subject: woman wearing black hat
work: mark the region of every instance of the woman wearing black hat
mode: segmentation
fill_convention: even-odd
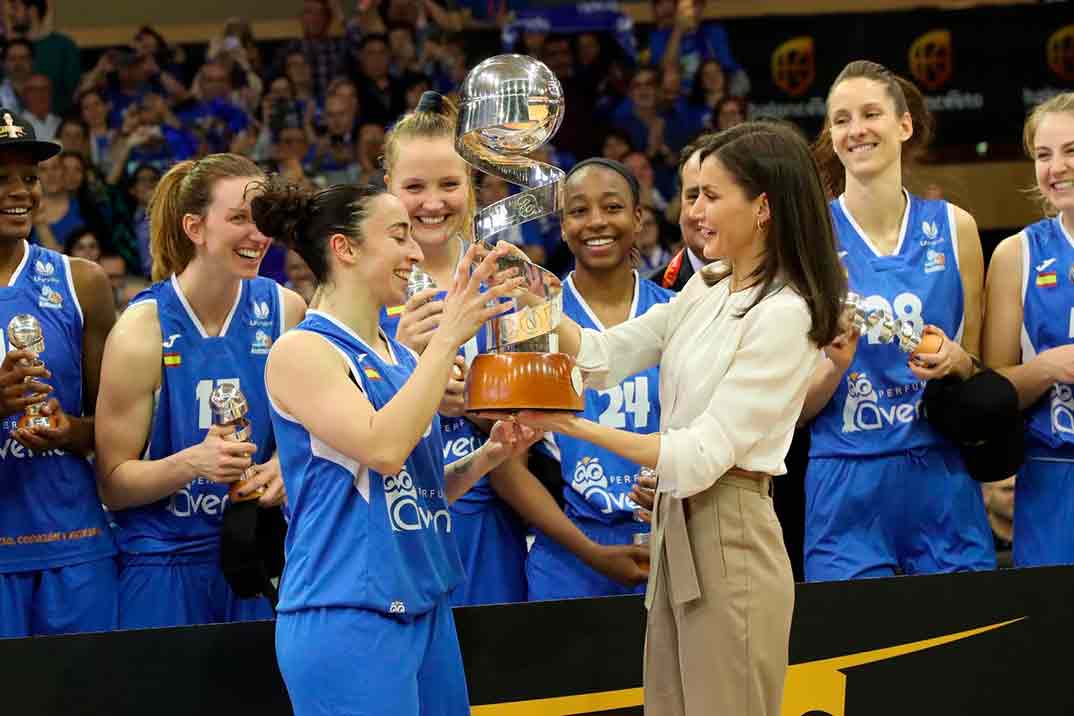
[[[29,314],[40,327],[43,344],[37,355],[12,344],[11,335],[0,338],[0,533],[0,637],[106,630],[116,627],[116,548],[96,491],[93,469],[85,457],[93,451],[95,405],[104,343],[116,317],[108,278],[97,264],[36,246],[27,241],[42,196],[37,164],[61,152],[59,143],[37,140],[32,127],[11,111],[0,109],[0,328],[6,330],[15,315]],[[48,418],[45,425],[26,427],[21,419],[31,405]],[[38,356],[44,365],[27,365]]]

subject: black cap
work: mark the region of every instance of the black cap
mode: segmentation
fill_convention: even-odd
[[[26,151],[32,156],[35,162],[41,162],[59,154],[62,150],[62,145],[54,141],[37,139],[33,126],[24,120],[20,115],[15,112],[4,108],[0,108],[0,150],[7,148],[13,148]]]
[[[923,398],[926,416],[931,425],[959,448],[968,472],[978,482],[992,482],[1005,479],[1016,473],[1024,460],[1025,440],[1025,424],[1019,409],[1017,390],[1007,378],[992,370],[983,370],[964,382],[952,376],[927,382]]]

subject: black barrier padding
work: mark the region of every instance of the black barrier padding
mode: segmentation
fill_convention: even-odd
[[[1016,623],[948,643],[846,668],[846,716],[1074,714],[1074,677],[1070,675],[1069,654],[1074,637],[1074,567],[798,585],[791,643],[792,684],[801,693],[803,684],[794,678],[819,660],[909,644],[1018,619]],[[252,714],[273,716],[291,713],[275,663],[272,622],[250,623],[0,641],[0,714],[108,714],[112,716],[185,716],[192,714]],[[645,616],[640,596],[457,609],[455,615],[474,706],[640,687]],[[640,716],[640,709],[624,708],[601,715]]]

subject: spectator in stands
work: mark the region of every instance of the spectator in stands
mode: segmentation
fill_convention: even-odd
[[[664,219],[663,213],[657,211],[650,205],[640,204],[641,213],[640,230],[635,245],[639,255],[639,262],[636,267],[642,277],[651,275],[669,262],[672,257],[668,239],[667,223]]]
[[[711,125],[714,119],[717,106],[728,96],[726,75],[718,60],[714,59],[705,59],[698,70],[697,78],[689,95],[689,104],[700,116],[700,120],[703,125]]]
[[[3,72],[4,78],[0,85],[0,105],[13,112],[21,114],[23,110],[24,87],[33,73],[33,45],[26,39],[16,38],[9,42],[4,52]]]
[[[184,130],[199,140],[199,154],[217,153],[228,150],[235,135],[247,129],[250,125],[251,120],[243,104],[235,100],[242,96],[232,86],[232,74],[221,60],[210,60],[201,67],[195,79],[192,99],[176,108],[176,115]],[[256,92],[260,95],[260,83]]]
[[[315,85],[313,71],[305,54],[301,50],[293,49],[284,53],[284,73],[291,83],[291,99],[302,104],[303,111],[312,114],[318,105],[319,101],[319,96]]]
[[[129,194],[134,202],[133,223],[135,239],[139,258],[138,266],[140,275],[148,278],[151,274],[151,260],[149,238],[149,201],[161,176],[160,170],[150,164],[144,164],[135,168],[131,175]]]
[[[252,67],[245,46],[241,44],[233,45],[226,42],[208,56],[208,63],[221,67],[226,74],[228,94],[216,94],[219,98],[224,99],[248,113],[256,110],[264,91],[264,84],[262,79]],[[206,81],[202,75],[202,85],[199,97],[202,101],[209,101],[208,97],[220,91],[220,87],[209,89],[203,87]]]
[[[737,61],[733,57],[727,32],[722,24],[712,21],[702,21],[706,0],[652,0],[653,17],[655,28],[649,35],[647,52],[642,54],[651,65],[664,67],[675,65],[680,66],[684,92],[692,89],[702,63],[705,59],[715,59],[731,77],[730,90],[732,94],[745,95],[749,89],[749,79]]]
[[[348,48],[345,38],[331,36],[333,20],[333,3],[328,0],[302,0],[302,8],[300,19],[302,30],[302,39],[292,41],[285,46],[283,54],[285,61],[289,61],[292,53],[297,51],[302,53],[312,73],[312,95],[323,96],[332,80],[347,69]],[[305,89],[296,82],[296,89],[301,96]]]
[[[635,150],[631,135],[623,129],[611,128],[605,135],[602,145],[601,157],[621,162],[628,155]]]
[[[56,138],[63,146],[65,151],[72,151],[82,156],[88,161],[92,161],[90,154],[89,129],[85,122],[77,117],[68,117],[62,120],[57,131]]]
[[[346,183],[356,183],[360,168],[357,153],[357,132],[356,127],[357,117],[353,112],[354,105],[342,94],[331,94],[325,99],[324,129],[316,142],[313,163],[313,172],[323,178],[326,185]]]
[[[163,171],[178,161],[195,156],[198,146],[196,138],[185,131],[160,96],[155,94],[147,94],[144,100],[128,107],[120,134],[114,148],[112,172],[109,177],[109,184],[117,184],[129,168],[141,163],[151,163]]]
[[[668,201],[661,189],[656,186],[656,180],[652,164],[643,152],[631,152],[624,157],[622,164],[628,168],[639,185],[641,200],[641,204],[649,206],[662,213],[667,209]]]
[[[673,166],[677,154],[690,138],[690,126],[673,112],[660,107],[660,76],[656,69],[643,67],[638,69],[631,81],[629,97],[613,112],[612,121],[614,126],[628,132],[634,148],[647,154],[651,160]]]
[[[300,295],[310,308],[314,307],[313,300],[316,289],[316,279],[305,260],[294,250],[288,250],[286,261],[286,272],[287,280],[285,285]]]
[[[386,35],[389,44],[391,59],[390,72],[392,76],[405,82],[410,75],[419,74],[426,74],[429,70],[424,56],[419,54],[415,38],[415,31],[411,25],[391,25]]]
[[[679,292],[694,274],[713,261],[704,256],[705,241],[700,231],[698,220],[691,210],[700,193],[699,183],[700,167],[700,148],[708,135],[703,135],[682,150],[678,166],[680,190],[677,196],[670,202],[665,218],[678,224],[683,245],[667,263],[656,270],[649,278],[666,288]]]
[[[27,351],[8,348],[0,368],[0,426],[0,532],[6,538],[0,557],[0,638],[106,630],[116,628],[116,547],[96,489],[91,462],[95,428],[94,411],[100,375],[100,357],[115,316],[106,278],[98,265],[27,243],[40,194],[35,164],[60,152],[59,144],[35,139],[32,126],[5,108],[0,113],[16,130],[0,134],[0,201],[7,210],[0,214],[0,285],[4,286],[4,299],[0,304],[0,324],[5,328],[17,313],[37,316],[44,341],[41,367],[21,364],[37,356]],[[18,422],[30,404],[38,405],[49,419],[49,426],[19,427]],[[26,208],[27,213],[12,212],[13,207]]]
[[[112,167],[111,152],[116,133],[108,124],[108,119],[110,108],[104,96],[99,90],[91,89],[78,96],[79,113],[89,130],[89,147],[91,160],[101,171],[105,176],[109,175]]]
[[[71,38],[46,26],[45,20],[49,13],[48,0],[10,0],[10,17],[13,25],[8,29],[9,39],[22,38],[32,42],[34,49],[34,71],[48,77],[50,82],[50,105],[59,115],[68,112],[81,76],[81,61],[78,47]]]
[[[993,536],[998,568],[1008,568],[1014,565],[1012,553],[1013,549],[1016,484],[1017,476],[1012,476],[1004,480],[992,483],[985,483],[981,485],[986,509]]]
[[[75,229],[68,237],[64,245],[64,254],[98,263],[102,255],[102,245],[94,232],[84,225]]]
[[[121,127],[128,108],[142,100],[146,94],[152,91],[163,93],[162,89],[152,83],[149,76],[149,67],[145,59],[137,55],[131,48],[114,48],[103,53],[94,68],[84,75],[79,86],[79,96],[93,89],[100,90],[109,110],[109,126],[115,128]]]
[[[64,189],[64,167],[58,155],[40,163],[41,196],[38,223],[48,225],[52,240],[56,246],[63,247],[72,232],[86,223],[79,201]]]
[[[370,121],[387,126],[395,121],[403,112],[405,108],[404,85],[390,75],[390,52],[388,42],[385,35],[365,35],[358,48],[359,71],[355,81],[359,91],[359,101],[364,121]]]
[[[748,120],[748,107],[746,101],[739,97],[726,97],[717,103],[713,110],[711,118],[711,128],[717,131],[722,131],[738,125]]]
[[[49,77],[43,74],[33,74],[26,82],[23,89],[23,118],[35,128],[35,135],[44,139],[53,139],[56,135],[61,120],[59,116],[52,111],[52,98],[53,94]]]
[[[357,157],[360,170],[359,175],[359,181],[377,186],[385,186],[384,173],[381,164],[385,139],[385,130],[383,126],[367,122],[360,127],[358,136]]]

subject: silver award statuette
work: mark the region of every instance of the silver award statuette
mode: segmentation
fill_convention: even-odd
[[[12,350],[24,350],[33,354],[33,358],[25,359],[19,362],[25,367],[36,367],[43,366],[43,362],[39,356],[44,352],[45,346],[42,329],[40,323],[36,317],[30,314],[18,314],[11,318],[7,327],[7,338]],[[18,428],[43,427],[53,426],[53,419],[46,415],[40,414],[42,403],[35,403],[26,407],[24,415],[18,421]],[[34,379],[28,376],[24,380],[28,382]]]
[[[416,294],[428,288],[436,288],[437,286],[431,275],[424,271],[416,263],[412,268],[408,278],[406,292],[406,297],[408,301]]]
[[[455,148],[463,159],[479,170],[521,187],[522,191],[481,209],[474,218],[474,236],[483,256],[495,248],[498,235],[520,224],[560,213],[565,172],[528,156],[550,140],[561,124],[564,108],[562,85],[548,67],[532,57],[512,54],[491,57],[470,70],[460,89],[461,101]],[[559,352],[555,330],[562,315],[562,284],[555,275],[533,264],[517,246],[498,259],[498,270],[525,279],[514,295],[514,307],[485,324],[491,351],[474,358],[467,381],[466,406],[472,412],[528,409],[583,410],[581,376],[571,358]]]
[[[921,346],[923,339],[922,331],[918,329],[912,321],[894,318],[885,307],[872,304],[858,294],[851,292],[845,296],[843,326],[855,328],[860,335],[869,334],[874,341],[885,344],[896,342],[902,351],[912,354]]]
[[[651,532],[640,532],[633,535],[633,544],[637,546],[649,546]],[[642,466],[639,471],[638,477],[656,478],[657,474],[655,469],[644,466]],[[634,519],[639,522],[643,521],[640,516],[640,512],[643,508],[640,507],[634,511]]]
[[[252,424],[246,416],[249,411],[248,402],[238,385],[233,383],[219,383],[210,395],[210,403],[214,425],[226,426],[233,429],[224,436],[225,439],[240,442],[250,441],[252,437]],[[264,493],[264,487],[242,497],[237,492],[243,481],[249,479],[248,475],[229,485],[229,499],[233,502],[256,499]]]

